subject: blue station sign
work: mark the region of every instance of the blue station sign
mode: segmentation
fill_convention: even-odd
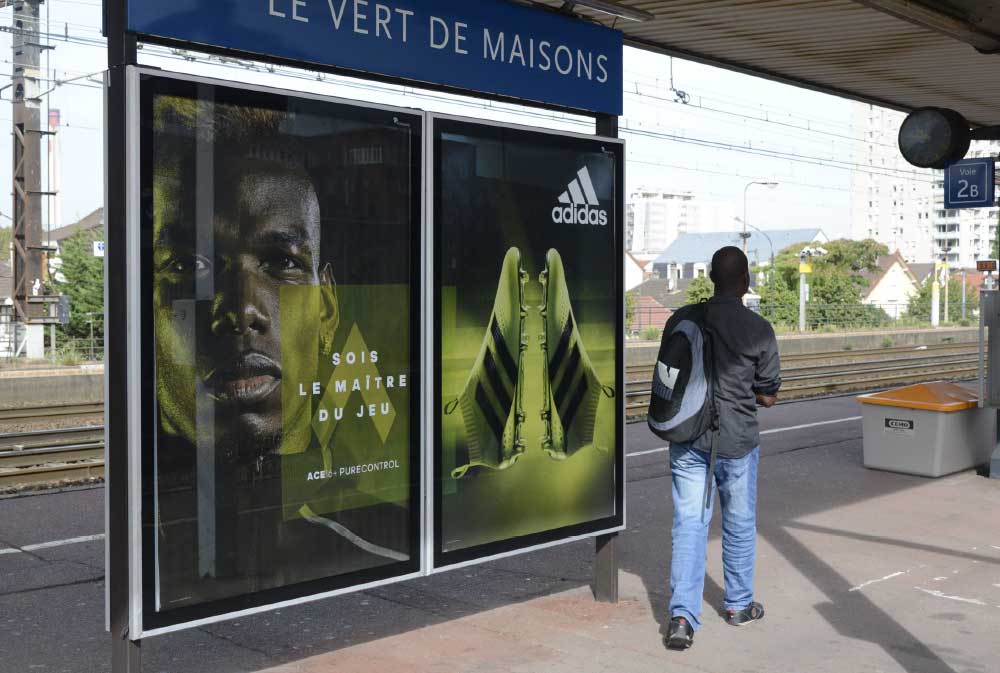
[[[946,209],[985,207],[995,207],[995,161],[991,158],[978,158],[959,161],[946,167],[944,184]]]
[[[501,0],[199,0],[128,0],[128,30],[139,35],[217,48],[323,66],[498,95],[591,112],[620,115],[623,107],[623,40],[622,33],[573,18]]]

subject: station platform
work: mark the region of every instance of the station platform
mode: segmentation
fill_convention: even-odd
[[[723,600],[718,520],[712,527],[702,629],[689,652],[667,652],[660,643],[667,619],[671,505],[669,472],[664,444],[640,425],[628,426],[628,531],[621,537],[621,603],[614,605],[595,604],[590,592],[592,542],[581,542],[421,580],[150,640],[143,644],[144,671],[156,673],[452,673],[727,672],[984,673],[997,670],[996,634],[1000,632],[1000,483],[968,472],[932,479],[868,470],[862,466],[860,406],[851,396],[782,405],[762,413],[757,597],[768,610],[764,621],[737,630],[715,615]],[[38,544],[100,533],[103,527],[102,490],[91,490],[0,500],[0,613],[5,630],[4,671],[41,670],[80,673],[108,670],[108,640],[103,631],[103,544],[99,538],[39,549]],[[35,544],[29,553],[2,552]]]

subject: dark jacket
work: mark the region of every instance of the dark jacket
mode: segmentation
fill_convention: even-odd
[[[781,385],[778,347],[773,328],[764,318],[745,307],[739,298],[716,298],[708,301],[705,319],[721,343],[714,343],[714,358],[716,381],[716,400],[719,408],[721,431],[718,455],[727,458],[742,458],[759,445],[760,440],[757,416],[756,394],[777,395]],[[667,323],[665,330],[668,335],[680,320],[692,318],[691,312],[694,306],[685,306],[677,311]],[[693,448],[707,452],[711,451],[711,432],[693,442]]]

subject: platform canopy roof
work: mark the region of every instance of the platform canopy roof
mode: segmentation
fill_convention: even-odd
[[[975,125],[1000,124],[1000,0],[616,0],[618,5],[648,12],[656,18],[643,22],[628,21],[563,0],[537,0],[535,4],[570,8],[579,15],[622,30],[628,44],[903,110],[924,106],[955,108]]]

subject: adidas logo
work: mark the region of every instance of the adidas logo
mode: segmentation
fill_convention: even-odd
[[[552,222],[558,224],[588,224],[596,226],[606,226],[608,222],[608,212],[601,208],[587,167],[583,167],[569,184],[567,190],[558,197],[560,205],[553,208],[552,213]]]

